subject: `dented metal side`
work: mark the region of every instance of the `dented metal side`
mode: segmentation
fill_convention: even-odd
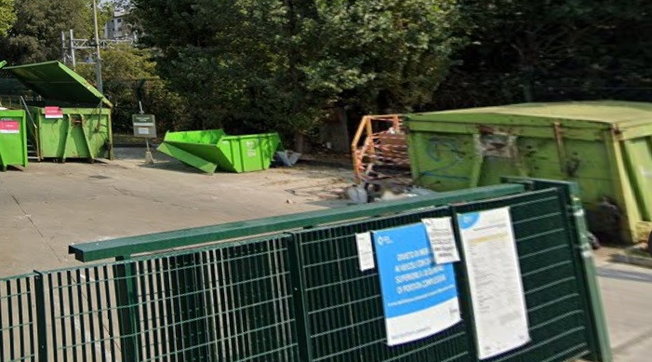
[[[418,184],[438,192],[499,183],[501,174],[574,181],[580,185],[591,229],[604,241],[629,241],[646,240],[652,229],[652,166],[652,104],[628,102],[574,102],[568,103],[531,104],[406,115],[406,124],[413,179]]]

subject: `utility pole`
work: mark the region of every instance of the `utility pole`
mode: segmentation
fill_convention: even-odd
[[[71,52],[70,54],[71,58],[71,63],[74,70],[76,70],[76,57],[74,43],[74,30],[72,29],[70,29],[70,37],[69,41],[70,41],[69,45]]]
[[[70,29],[68,33],[68,39],[66,33],[67,32],[62,32],[62,60],[64,63],[73,67],[73,69],[76,67],[77,51],[83,51],[85,55],[89,51],[96,52],[97,46],[89,39],[75,39],[73,29]],[[136,42],[132,39],[121,40],[107,39],[100,39],[99,44],[100,49],[104,49],[121,44],[132,45]]]
[[[78,46],[77,44],[79,41],[74,38],[74,33],[73,29],[69,29],[69,39],[66,39],[66,32],[64,31],[61,32],[62,46],[62,62],[71,66],[75,71],[76,67],[76,50],[86,49],[82,46]]]
[[[97,0],[93,0],[93,11],[94,25],[95,35],[96,57],[96,82],[97,88],[102,94],[103,92],[102,67],[102,61],[100,51],[99,32],[98,28],[97,7]]]

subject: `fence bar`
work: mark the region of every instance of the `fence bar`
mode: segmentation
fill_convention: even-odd
[[[47,344],[46,307],[45,297],[44,278],[43,274],[35,270],[35,280],[36,314],[38,349],[38,360],[41,362],[48,362]]]
[[[135,262],[127,262],[114,265],[115,284],[117,304],[119,318],[119,326],[121,338],[122,356],[124,361],[139,361],[141,348],[139,330],[140,320],[138,306],[138,292],[136,280],[137,276],[136,266]]]
[[[289,245],[289,263],[292,286],[292,293],[294,301],[295,315],[297,330],[297,334],[299,345],[299,359],[302,361],[313,361],[312,348],[312,344],[310,334],[310,329],[308,313],[306,293],[306,289],[303,270],[304,268],[300,242],[295,239]]]

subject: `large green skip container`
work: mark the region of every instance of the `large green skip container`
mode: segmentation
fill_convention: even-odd
[[[19,166],[26,167],[28,163],[26,131],[25,127],[27,122],[25,122],[26,116],[25,111],[21,110],[12,110],[0,109],[0,169],[4,171],[10,166]]]
[[[590,228],[599,239],[607,242],[647,240],[652,229],[652,103],[606,101],[586,102],[536,103],[405,115],[413,179],[417,184],[438,191],[446,191],[500,183],[500,176],[508,175],[577,181],[581,188]]]
[[[83,78],[60,62],[49,62],[9,67],[5,67],[24,85],[43,98],[43,101],[31,102],[27,108],[29,137],[35,146],[38,159],[54,158],[64,161],[68,158],[85,159],[112,158],[111,103],[95,88]]]
[[[162,152],[183,162],[207,173],[212,173],[219,170],[241,173],[246,172],[263,170],[269,168],[273,157],[280,144],[280,136],[276,133],[259,134],[236,136],[229,136],[222,130],[206,130],[202,131],[167,132],[163,143],[158,147],[158,151]]]

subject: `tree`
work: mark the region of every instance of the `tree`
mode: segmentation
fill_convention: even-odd
[[[456,42],[450,30],[457,18],[454,0],[231,0],[220,1],[200,0],[134,0],[135,11],[144,29],[145,43],[161,50],[158,70],[190,104],[198,128],[225,126],[232,129],[278,129],[282,131],[304,133],[311,129],[333,109],[351,107],[367,111],[382,109],[409,110],[415,105],[427,102],[447,69],[449,55]]]
[[[436,107],[446,108],[516,102],[621,96],[608,90],[623,87],[645,87],[650,74],[648,65],[652,59],[652,52],[647,34],[652,28],[652,3],[644,0],[625,0],[616,2],[604,0],[460,0],[460,10],[466,23],[464,34],[470,44],[457,54],[461,64],[455,67],[438,93]]]
[[[91,13],[92,0],[15,0],[16,21],[14,27],[3,37],[0,33],[0,52],[14,63],[24,63],[60,59],[62,54],[61,45],[61,32],[73,29],[77,38],[90,38],[93,32],[92,11]],[[8,0],[0,0],[0,3]]]
[[[139,112],[139,102],[140,100],[145,111],[156,114],[159,132],[180,128],[184,125],[186,109],[180,97],[169,90],[166,83],[155,74],[156,63],[152,61],[152,51],[147,49],[140,49],[125,45],[121,45],[102,50],[104,82],[104,92],[114,105],[113,112],[113,124],[114,132],[131,133],[131,115]],[[95,69],[93,65],[81,64],[77,70],[84,77],[91,80],[95,78]]]
[[[13,25],[16,19],[16,16],[14,8],[14,0],[0,0],[0,37],[6,36],[8,31]]]

